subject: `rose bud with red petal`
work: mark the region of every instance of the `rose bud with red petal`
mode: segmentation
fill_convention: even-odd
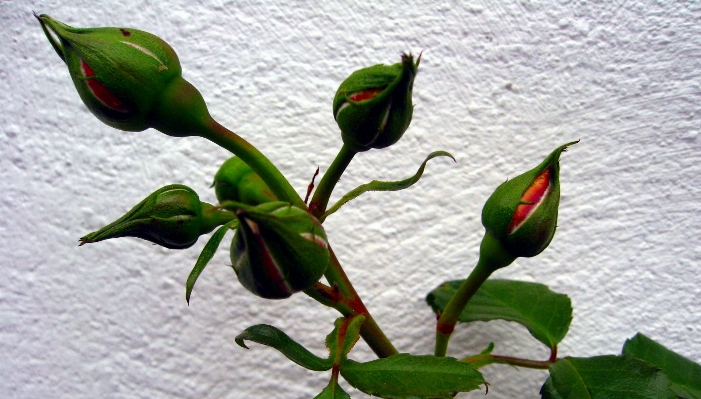
[[[412,55],[402,54],[402,62],[389,66],[381,64],[355,71],[341,84],[336,93],[333,104],[334,117],[341,130],[344,144],[357,153],[372,148],[380,149],[396,143],[408,128],[413,115],[412,92],[414,79],[420,62],[420,55],[415,63]]]
[[[166,42],[154,35],[140,30],[128,28],[75,28],[62,23],[46,15],[39,15],[38,19],[49,41],[61,59],[66,63],[75,86],[82,100],[89,110],[103,122],[115,128],[128,131],[141,131],[151,127],[173,136],[183,136],[194,135],[204,122],[211,119],[201,95],[193,86],[182,78],[180,64],[176,53]]]
[[[80,238],[80,245],[87,243],[92,243],[108,239],[128,236],[141,238],[171,249],[182,249],[192,246],[197,240],[199,236],[210,232],[216,227],[234,219],[235,215],[231,212],[220,210],[209,204],[200,201],[196,192],[187,186],[175,184],[163,187],[150,195],[134,207],[121,218],[97,231]]]
[[[556,230],[560,195],[559,172],[559,160],[561,153],[577,142],[571,142],[556,149],[537,167],[500,185],[486,202],[482,212],[482,222],[488,233],[498,240],[507,251],[514,257],[532,257],[542,252],[550,243]]]
[[[240,282],[246,289],[261,297],[271,299],[281,299],[286,298],[297,292],[310,288],[322,277],[328,266],[330,257],[326,235],[323,228],[317,219],[307,212],[288,203],[278,201],[266,203],[253,207],[244,204],[229,202],[221,205],[228,209],[235,209],[239,220],[239,224],[231,246],[231,262]]]
[[[268,202],[277,201],[277,199],[260,177],[239,157],[234,156],[223,163],[215,175],[213,184],[218,201],[221,203],[228,201],[240,202],[249,205],[257,205]]]

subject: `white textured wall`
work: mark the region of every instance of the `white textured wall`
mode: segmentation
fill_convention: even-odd
[[[341,143],[331,112],[331,101],[338,84],[353,70],[379,62],[395,63],[401,51],[425,51],[415,89],[415,119],[403,139],[390,149],[359,154],[340,183],[334,197],[372,179],[401,179],[413,173],[425,155],[440,148],[452,152],[460,163],[432,160],[421,183],[402,193],[368,193],[327,220],[327,230],[341,260],[372,312],[401,351],[425,354],[433,349],[434,317],[422,298],[443,280],[465,277],[474,263],[482,231],[479,216],[484,200],[501,181],[534,166],[556,146],[579,138],[582,142],[562,156],[562,198],[559,231],[549,248],[538,258],[520,260],[497,276],[544,283],[571,296],[575,310],[569,336],[561,343],[560,355],[589,356],[619,352],[624,340],[640,331],[697,362],[701,360],[701,110],[701,8],[698,2],[654,2],[422,1],[412,6],[373,2],[286,2],[275,5],[252,1],[179,1],[168,4],[147,0],[97,1],[1,1],[0,80],[0,264],[0,398],[312,398],[326,383],[328,375],[300,369],[273,350],[254,345],[249,352],[235,345],[234,337],[247,326],[260,323],[274,324],[319,354],[336,314],[301,295],[276,303],[251,296],[237,283],[223,248],[199,280],[189,308],[184,301],[184,282],[206,238],[187,251],[166,250],[132,238],[79,247],[77,238],[117,218],[152,190],[170,183],[187,183],[205,200],[214,201],[210,178],[228,153],[200,138],[171,139],[155,131],[123,133],[101,124],[81,104],[67,72],[31,15],[32,9],[76,26],[124,26],[148,30],[167,40],[179,53],[185,77],[199,88],[217,119],[251,141],[274,161],[302,194],[317,164],[326,169]],[[494,322],[459,327],[449,350],[455,357],[472,353],[494,340],[498,354],[545,358],[548,353],[517,324]],[[485,369],[492,398],[536,398],[547,373],[496,365]],[[367,361],[373,354],[361,343],[350,357]],[[484,391],[459,396],[478,399]],[[353,398],[367,397],[350,389]]]

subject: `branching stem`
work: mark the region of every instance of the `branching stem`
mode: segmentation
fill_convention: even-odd
[[[327,306],[333,307],[346,316],[350,315],[361,314],[366,317],[361,329],[361,336],[379,357],[385,357],[398,353],[369,312],[360,298],[331,249],[331,261],[325,275],[330,284],[338,289],[344,300],[335,302],[324,295],[326,288],[334,290],[322,284],[305,291],[310,297]],[[237,155],[245,162],[261,177],[278,199],[289,202],[301,208],[307,210],[307,206],[298,194],[274,164],[256,148],[244,139],[212,119],[199,135],[215,143]],[[320,182],[310,204],[310,208],[317,206],[317,217],[325,212],[331,192],[356,153],[344,145],[334,161]]]
[[[325,213],[331,194],[337,183],[357,152],[350,149],[344,144],[334,160],[322,178],[315,192],[309,205],[309,212],[313,215],[318,218]]]

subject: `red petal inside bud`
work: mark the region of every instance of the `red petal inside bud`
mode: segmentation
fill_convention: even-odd
[[[348,96],[349,99],[356,102],[365,101],[374,98],[379,94],[385,89],[368,89],[359,92],[353,93]]]
[[[328,244],[326,240],[325,240],[320,236],[316,235],[312,233],[300,233],[300,236],[310,241],[314,242],[324,248],[328,248]]]
[[[95,78],[95,74],[93,71],[85,61],[81,59],[81,68],[84,75],[87,78],[86,83],[88,87],[95,97],[107,107],[116,111],[125,113],[130,111],[129,107],[125,105],[122,101],[113,94]]]
[[[510,234],[517,230],[523,223],[537,208],[545,196],[550,186],[551,169],[547,168],[537,176],[533,182],[524,193],[520,199],[520,204],[518,205],[508,228],[508,234]]]

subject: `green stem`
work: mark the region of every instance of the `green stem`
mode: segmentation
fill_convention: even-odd
[[[202,220],[201,231],[203,235],[210,232],[220,225],[224,225],[232,220],[236,219],[236,215],[231,212],[221,210],[205,202],[201,202],[202,208]]]
[[[243,138],[211,119],[198,134],[237,155],[245,162],[261,177],[278,199],[289,202],[303,209],[307,209],[306,205],[279,170],[257,149]],[[358,295],[337,259],[331,250],[331,264],[325,274],[330,284],[335,284],[348,301],[347,305],[338,305],[339,311],[346,316],[351,312],[355,314],[363,314],[366,318],[361,329],[361,336],[379,357],[385,357],[398,353],[369,312]],[[331,193],[337,181],[356,153],[344,145],[320,183],[311,202],[322,204],[319,215],[323,214],[327,205]],[[309,296],[328,306],[329,302],[318,295],[312,290],[305,291]]]
[[[344,316],[354,316],[362,313],[366,318],[361,328],[361,335],[368,344],[379,357],[387,357],[392,355],[398,353],[391,343],[386,337],[375,321],[364,306],[358,310],[356,304],[351,302],[340,293],[340,289],[335,289],[318,282],[315,286],[303,292],[311,298],[324,305],[335,309]]]
[[[536,369],[548,369],[552,363],[553,363],[558,359],[550,359],[546,361],[542,361],[519,358],[514,357],[502,356],[488,354],[486,355],[482,355],[472,356],[459,361],[467,363],[485,362],[479,367],[491,364],[505,364],[522,367]]]
[[[450,300],[439,317],[436,328],[436,335],[435,356],[442,357],[446,355],[449,340],[460,315],[470,300],[482,285],[495,270],[508,265],[514,261],[515,257],[511,256],[503,247],[501,243],[491,233],[486,232],[484,237],[480,246],[480,257],[478,263],[468,277],[461,285]]]
[[[255,147],[238,135],[220,124],[211,118],[204,126],[203,131],[197,133],[201,136],[230,151],[245,162],[257,173],[279,200],[291,203],[303,209],[307,209],[306,205],[285,177],[271,161]]]
[[[365,320],[361,328],[360,335],[366,342],[371,349],[381,358],[387,357],[399,353],[381,329],[360,298],[339,262],[332,249],[329,247],[331,255],[331,261],[325,273],[325,277],[344,298],[348,307],[352,310],[353,314],[361,314],[365,316]]]
[[[286,201],[306,210],[307,206],[288,181],[269,159],[263,155],[260,151],[244,139],[212,119],[208,119],[203,125],[198,135],[215,143],[237,155],[255,171],[281,201]],[[313,288],[304,292],[311,297],[317,300],[324,305],[336,308],[344,315],[355,314],[363,314],[366,318],[361,329],[361,336],[379,357],[385,357],[398,353],[369,312],[358,295],[332,251],[330,265],[325,275],[329,282],[337,287],[340,292],[347,300],[347,304],[335,305]],[[311,202],[321,205],[317,217],[325,211],[331,192],[342,174],[356,153],[344,145],[320,183]]]
[[[316,189],[309,205],[309,210],[311,214],[318,218],[326,211],[330,197],[335,186],[340,179],[345,170],[357,153],[349,148],[344,144],[324,175]]]

